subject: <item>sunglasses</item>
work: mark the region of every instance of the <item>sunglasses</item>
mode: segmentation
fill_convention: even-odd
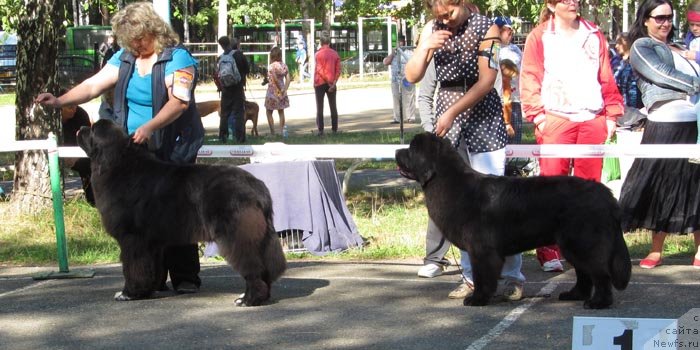
[[[650,16],[648,17],[654,19],[655,23],[659,25],[663,24],[666,22],[667,22],[671,23],[673,19],[673,15],[659,15],[655,16]]]

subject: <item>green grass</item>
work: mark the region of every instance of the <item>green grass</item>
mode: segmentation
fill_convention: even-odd
[[[314,256],[309,253],[288,253],[288,259],[360,260],[419,259],[425,255],[425,232],[428,219],[421,190],[409,189],[393,191],[355,191],[346,195],[346,202],[360,233],[367,242],[366,246],[339,253],[334,253],[321,257]],[[56,240],[52,212],[48,210],[32,216],[11,216],[8,202],[0,202],[0,256],[0,265],[15,265],[28,266],[55,265],[57,261]],[[99,220],[99,214],[82,199],[67,201],[65,208],[65,222],[69,261],[70,265],[85,265],[118,262],[119,249],[115,241],[105,233]],[[677,236],[668,236],[663,256],[677,258],[689,258],[696,252],[691,235]],[[631,255],[635,260],[645,257],[651,244],[649,232],[637,232],[624,235]],[[533,251],[525,254],[533,256]]]
[[[15,94],[13,93],[2,93],[4,94],[0,94],[0,106],[13,105],[15,104]]]
[[[11,216],[8,203],[4,202],[0,204],[1,211],[0,220],[3,224],[0,228],[0,265],[48,265],[55,264],[58,260],[55,229],[52,210],[47,210],[31,216]],[[97,211],[81,199],[68,201],[65,205],[64,218],[67,244],[70,264],[83,265],[116,262],[119,258],[119,248],[115,241],[103,231]]]

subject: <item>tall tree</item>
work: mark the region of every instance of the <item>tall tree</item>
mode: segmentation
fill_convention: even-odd
[[[46,139],[50,131],[60,137],[60,120],[58,111],[51,108],[42,108],[33,101],[40,92],[47,91],[57,93],[57,63],[58,41],[57,28],[61,26],[60,11],[55,10],[56,0],[24,0],[24,5],[19,10],[17,26],[18,37],[17,54],[16,113],[18,140],[29,140]],[[12,206],[17,212],[33,213],[43,208],[51,207],[51,189],[48,171],[48,157],[46,151],[23,151],[16,154]]]

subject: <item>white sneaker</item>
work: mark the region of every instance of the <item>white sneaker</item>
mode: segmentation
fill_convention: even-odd
[[[417,274],[419,277],[430,278],[436,277],[442,275],[445,269],[442,265],[432,264],[428,263],[430,264],[426,264],[419,269]]]
[[[544,272],[562,272],[563,270],[563,266],[559,260],[558,259],[554,259],[544,263],[542,267]]]

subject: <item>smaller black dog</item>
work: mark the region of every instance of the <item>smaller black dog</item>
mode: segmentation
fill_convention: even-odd
[[[584,307],[594,309],[607,308],[613,303],[612,286],[619,290],[625,289],[631,277],[631,262],[620,224],[621,211],[610,190],[600,183],[567,176],[541,177],[503,177],[480,174],[465,164],[449,142],[432,134],[424,133],[416,136],[411,142],[410,147],[396,151],[396,158],[401,174],[420,183],[425,195],[429,216],[449,241],[470,254],[475,287],[474,295],[464,300],[464,305],[486,305],[496,291],[498,278],[506,256],[543,246],[557,243],[566,259],[576,270],[577,282],[572,289],[559,295],[559,300],[584,300]]]

